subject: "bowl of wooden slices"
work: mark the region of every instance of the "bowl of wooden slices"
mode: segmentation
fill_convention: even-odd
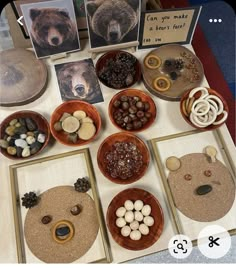
[[[186,122],[195,128],[203,130],[212,130],[217,128],[224,124],[228,117],[229,109],[227,103],[221,95],[217,91],[210,88],[204,87],[196,87],[185,92],[181,99],[180,103],[180,107],[181,113]]]
[[[93,105],[83,101],[77,100],[72,100],[63,103],[55,109],[51,117],[50,122],[50,126],[51,132],[54,138],[61,143],[65,145],[74,146],[79,146],[90,143],[98,134],[101,128],[101,119],[100,115],[97,110]]]

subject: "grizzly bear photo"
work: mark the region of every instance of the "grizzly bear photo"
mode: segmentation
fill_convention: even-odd
[[[72,1],[53,1],[51,2],[33,3],[21,6],[22,10],[26,23],[36,54],[38,58],[52,55],[60,53],[72,51],[80,49],[77,26],[75,17],[73,4]]]
[[[86,2],[87,17],[88,23],[90,40],[91,48],[104,46],[136,41],[138,40],[138,30],[140,14],[140,0],[99,0],[91,1],[91,0]]]
[[[80,61],[61,64],[55,65],[55,68],[62,99],[64,101],[77,99],[89,102],[90,103],[96,103],[104,101],[102,94],[98,81],[92,59],[86,59]]]

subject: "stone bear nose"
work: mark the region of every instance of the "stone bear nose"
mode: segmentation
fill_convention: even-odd
[[[118,37],[118,32],[113,32],[115,31],[109,33],[111,40],[116,40]]]
[[[85,89],[84,86],[85,85],[76,85],[75,89],[78,94],[83,94]]]
[[[58,37],[53,37],[51,40],[51,41],[54,45],[58,45],[59,41]]]

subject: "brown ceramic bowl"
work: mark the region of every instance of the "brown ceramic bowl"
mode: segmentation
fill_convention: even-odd
[[[36,112],[28,110],[22,110],[24,111],[19,111],[12,114],[7,117],[1,122],[0,129],[0,139],[3,139],[5,135],[5,130],[11,120],[16,119],[22,118],[26,118],[28,117],[32,119],[36,122],[38,129],[46,135],[46,137],[45,141],[42,146],[37,153],[34,154],[27,157],[23,157],[13,156],[7,153],[6,149],[0,148],[1,153],[8,158],[15,160],[22,159],[26,159],[31,158],[40,153],[47,145],[49,141],[50,137],[50,130],[49,125],[46,119],[40,114]]]
[[[139,62],[138,59],[136,59],[136,57],[129,53],[125,51],[115,50],[117,51],[111,51],[106,53],[99,58],[96,64],[96,72],[99,79],[104,85],[110,88],[117,89],[122,89],[130,87],[140,80],[141,78],[141,67]],[[115,60],[117,56],[120,53],[133,57],[132,58],[136,60],[135,62],[134,65],[136,71],[132,82],[126,86],[116,88],[110,85],[108,85],[107,81],[101,78],[100,73],[102,69],[106,66],[107,60],[111,59]]]
[[[208,126],[202,128],[198,126],[197,126],[190,121],[189,116],[186,116],[185,112],[184,111],[184,104],[188,98],[191,90],[193,90],[191,89],[187,91],[183,94],[183,95],[180,102],[180,110],[183,117],[187,123],[193,127],[203,131],[206,130],[212,130],[216,129],[222,125],[223,124],[224,124],[227,119],[223,122],[217,125],[214,125],[212,124]],[[221,95],[216,91],[210,88],[207,88],[208,91],[210,95],[213,95],[218,97],[222,101],[224,109],[227,113],[229,113],[229,109],[227,103]],[[200,92],[198,92],[194,94],[195,101],[196,100],[200,97]],[[219,115],[216,119],[217,121],[221,119],[223,115]]]
[[[140,179],[145,173],[148,167],[150,159],[149,152],[146,145],[145,144],[141,139],[134,135],[130,133],[124,132],[120,132],[109,136],[103,141],[98,150],[97,157],[97,162],[100,169],[104,176],[110,180],[111,181],[118,184],[129,184],[134,182]],[[142,155],[143,164],[138,174],[134,173],[132,176],[127,179],[115,178],[111,176],[106,167],[107,167],[107,162],[105,161],[106,153],[110,151],[112,147],[116,142],[131,142],[136,145]]]
[[[79,146],[90,143],[98,134],[101,128],[101,119],[100,115],[97,110],[93,105],[83,101],[77,100],[72,100],[63,103],[56,108],[52,114],[50,121],[50,126],[51,132],[55,139],[61,143],[65,145],[72,146]],[[96,132],[94,136],[91,139],[87,140],[78,139],[77,143],[72,143],[72,142],[68,140],[68,133],[67,133],[63,131],[57,132],[54,128],[54,124],[60,119],[64,112],[68,113],[73,114],[73,112],[78,110],[83,110],[86,114],[86,115],[92,119],[96,128]]]
[[[151,116],[146,124],[141,127],[142,128],[129,130],[126,131],[134,132],[139,132],[145,130],[151,126],[154,121],[156,117],[156,106],[152,98],[147,94],[141,90],[135,89],[127,89],[120,92],[119,92],[115,95],[114,95],[109,104],[108,110],[110,119],[113,124],[118,128],[121,130],[125,131],[127,130],[126,129],[117,124],[113,116],[115,111],[116,111],[119,109],[114,107],[114,102],[120,99],[120,97],[124,95],[133,97],[136,96],[140,98],[143,102],[148,102],[150,106],[150,109],[147,111],[151,113]]]
[[[112,200],[108,207],[106,217],[106,222],[110,232],[114,240],[121,246],[127,249],[132,250],[142,250],[147,248],[153,245],[159,238],[163,230],[164,222],[164,217],[162,209],[157,199],[150,193],[142,189],[135,188],[131,188],[123,191],[116,195]],[[151,205],[151,212],[150,216],[154,217],[154,225],[149,228],[149,235],[142,235],[140,240],[134,241],[129,236],[125,237],[121,235],[121,228],[116,226],[116,221],[117,217],[116,214],[116,210],[120,207],[124,206],[126,200],[136,201],[137,200],[142,200],[146,206],[146,204]]]

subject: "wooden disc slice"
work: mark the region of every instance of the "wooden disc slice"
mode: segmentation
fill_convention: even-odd
[[[3,51],[0,54],[0,106],[10,106],[23,105],[33,101],[43,94],[46,87],[47,77],[47,69],[44,63],[36,58],[33,52],[20,48]]]
[[[169,45],[165,45],[153,50],[146,55],[142,64],[143,80],[146,87],[151,93],[163,99],[171,101],[178,101],[181,97],[184,92],[191,88],[196,87],[200,85],[204,75],[203,67],[199,59],[189,50],[183,46],[176,44],[171,44]],[[155,89],[153,81],[159,77],[165,77],[172,82],[168,90],[162,91]],[[146,66],[145,61],[149,56],[149,55],[153,55],[159,58],[161,63],[159,67],[155,69],[151,69]],[[169,60],[171,64],[170,65],[166,64],[166,60]],[[181,67],[179,60],[183,62]],[[176,74],[171,74],[173,72]]]

